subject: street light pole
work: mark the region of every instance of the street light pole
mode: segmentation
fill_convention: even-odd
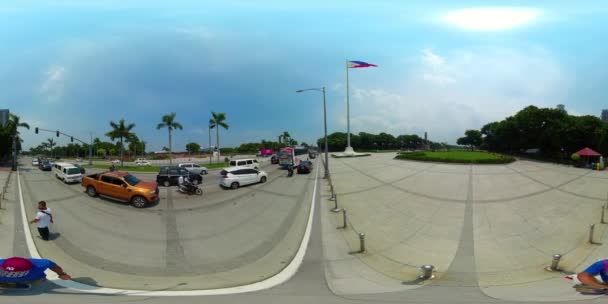
[[[324,177],[322,178],[326,179],[329,178],[330,173],[329,175],[328,153],[328,144],[327,129],[326,108],[326,100],[325,87],[321,87],[323,88],[314,88],[308,89],[298,90],[295,92],[300,93],[306,91],[318,91],[322,92],[323,96],[323,104],[324,126],[324,132],[325,158],[325,162],[324,169],[325,167]]]
[[[325,172],[324,177],[325,179],[329,178],[328,159],[328,144],[327,129],[326,108],[326,100],[325,87],[322,88],[323,95],[323,99],[324,119],[324,127],[325,155]]]

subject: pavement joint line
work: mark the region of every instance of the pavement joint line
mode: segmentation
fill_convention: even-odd
[[[605,202],[605,198],[599,198],[580,194],[562,189],[560,188],[582,178],[592,173],[594,171],[590,171],[584,174],[578,176],[572,179],[562,183],[555,186],[550,185],[543,182],[535,178],[528,175],[524,172],[518,171],[514,169],[509,167],[510,170],[516,172],[522,176],[550,188],[542,191],[538,193],[543,193],[548,191],[555,190],[575,196],[592,200]]]
[[[284,283],[291,279],[297,272],[302,263],[309,244],[312,226],[315,210],[315,204],[318,182],[318,172],[321,170],[315,170],[315,180],[312,197],[306,228],[299,247],[294,257],[288,265],[281,271],[275,275],[259,282],[241,286],[225,288],[200,290],[171,291],[165,290],[154,291],[138,290],[128,290],[100,287],[88,285],[72,281],[67,281],[59,279],[56,273],[49,270],[45,272],[49,281],[57,285],[87,293],[130,296],[166,296],[170,297],[181,296],[227,295],[253,292],[268,289]],[[27,247],[31,257],[36,258],[41,258],[33,239],[31,231],[26,217],[20,178],[19,170],[17,170],[17,176],[21,214]]]
[[[452,261],[446,270],[443,276],[428,285],[441,285],[442,281],[450,281],[450,276],[461,278],[464,277],[469,277],[474,282],[475,286],[473,287],[476,293],[484,295],[479,286],[479,278],[477,272],[477,266],[474,253],[475,252],[474,221],[473,198],[473,165],[469,165],[468,181],[467,186],[467,202],[465,206],[463,224],[457,250]],[[465,273],[454,271],[455,267],[460,267],[465,264],[470,271]],[[461,281],[467,281],[466,279]]]
[[[466,203],[466,200],[453,199],[443,198],[416,192],[404,189],[393,184],[385,182],[372,176],[367,174],[360,170],[352,166],[344,164],[349,167],[353,170],[369,178],[381,183],[385,186],[391,187],[399,191],[417,196],[439,201],[446,202]],[[431,166],[419,172],[427,171]]]

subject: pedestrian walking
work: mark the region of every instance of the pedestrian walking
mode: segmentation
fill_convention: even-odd
[[[32,224],[36,224],[41,238],[46,241],[50,240],[49,239],[49,227],[50,223],[53,223],[53,218],[51,209],[47,207],[46,202],[41,200],[38,204],[38,211],[36,215],[35,219],[30,222]]]

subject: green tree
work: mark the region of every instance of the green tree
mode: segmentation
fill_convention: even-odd
[[[186,144],[186,150],[191,153],[196,153],[200,151],[201,146],[198,144],[194,142],[193,142]]]
[[[482,142],[482,138],[481,133],[479,130],[469,130],[465,131],[465,137],[462,137],[457,140],[457,144],[460,145],[470,146],[471,147],[471,151],[473,151],[475,147],[479,147],[480,146]]]
[[[157,125],[157,129],[160,129],[165,127],[168,129],[169,145],[169,159],[171,165],[172,163],[172,130],[177,129],[182,130],[183,128],[181,124],[176,121],[175,120],[176,113],[174,111],[173,113],[164,115],[162,117],[162,122]]]
[[[212,113],[212,117],[209,122],[210,122],[210,128],[215,128],[216,130],[216,145],[218,154],[217,155],[218,163],[220,160],[220,149],[219,132],[219,128],[221,127],[227,130],[229,127],[229,125],[225,123],[226,117],[225,113],[221,113],[211,112]]]
[[[135,127],[135,124],[133,123],[126,125],[124,119],[121,119],[118,124],[113,121],[110,121],[110,126],[113,129],[105,134],[107,136],[112,140],[119,139],[120,158],[121,166],[123,166],[123,152],[124,148],[123,143],[123,139],[129,138],[135,134],[130,131]]]

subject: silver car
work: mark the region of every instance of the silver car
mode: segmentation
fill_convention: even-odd
[[[207,168],[194,163],[181,163],[177,165],[179,166],[178,167],[184,168],[190,172],[196,174],[204,175],[208,174],[208,170]]]
[[[233,167],[229,168],[226,168],[221,171],[219,184],[223,187],[234,189],[236,189],[241,186],[257,183],[263,183],[267,181],[267,173],[264,171],[243,167]]]

